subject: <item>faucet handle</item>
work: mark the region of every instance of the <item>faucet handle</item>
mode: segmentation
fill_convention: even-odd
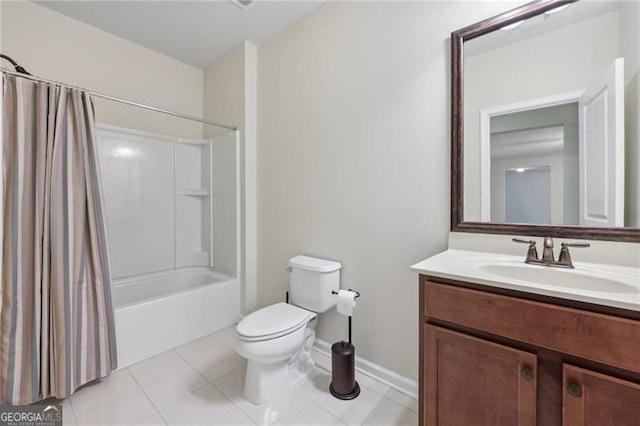
[[[590,247],[590,243],[572,243],[562,242],[561,245],[562,248],[574,247],[577,248],[586,248]]]
[[[538,263],[538,255],[536,247],[536,240],[527,240],[516,238],[512,238],[512,241],[518,243],[529,244],[529,245],[525,261],[525,263]]]
[[[518,243],[529,244],[530,248],[532,248],[536,246],[536,241],[534,240],[527,240],[516,238],[512,238],[512,241]]]
[[[569,250],[569,247],[584,248],[590,247],[590,243],[573,243],[561,242],[561,250],[558,261],[559,266],[569,267],[570,268],[574,268]]]

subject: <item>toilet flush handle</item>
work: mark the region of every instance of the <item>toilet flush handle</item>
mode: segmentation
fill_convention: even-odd
[[[286,270],[288,272],[292,272],[292,267],[287,267]]]

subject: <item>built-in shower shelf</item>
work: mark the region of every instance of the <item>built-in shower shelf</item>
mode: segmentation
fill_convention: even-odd
[[[187,196],[208,196],[210,193],[208,189],[202,188],[193,188],[191,189],[184,189],[178,190],[178,195]]]
[[[182,144],[193,145],[209,145],[211,141],[211,139],[192,139],[178,138],[178,143]]]
[[[176,235],[175,245],[176,267],[199,266],[210,266],[211,246],[211,184],[211,139],[179,139],[176,148],[176,221],[179,231]]]

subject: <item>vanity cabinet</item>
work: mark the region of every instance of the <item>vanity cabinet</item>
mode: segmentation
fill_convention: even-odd
[[[558,299],[420,275],[420,424],[429,426],[444,425],[477,426],[516,425],[521,426],[640,425],[640,319],[632,312],[599,312],[596,306],[566,302]]]

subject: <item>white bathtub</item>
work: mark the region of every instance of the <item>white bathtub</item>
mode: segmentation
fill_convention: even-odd
[[[118,368],[123,368],[184,344],[188,342],[226,327],[238,321],[240,316],[240,284],[238,279],[226,276],[201,268],[194,268],[151,274],[130,278],[115,280],[112,287],[115,312],[117,349],[118,353]]]

